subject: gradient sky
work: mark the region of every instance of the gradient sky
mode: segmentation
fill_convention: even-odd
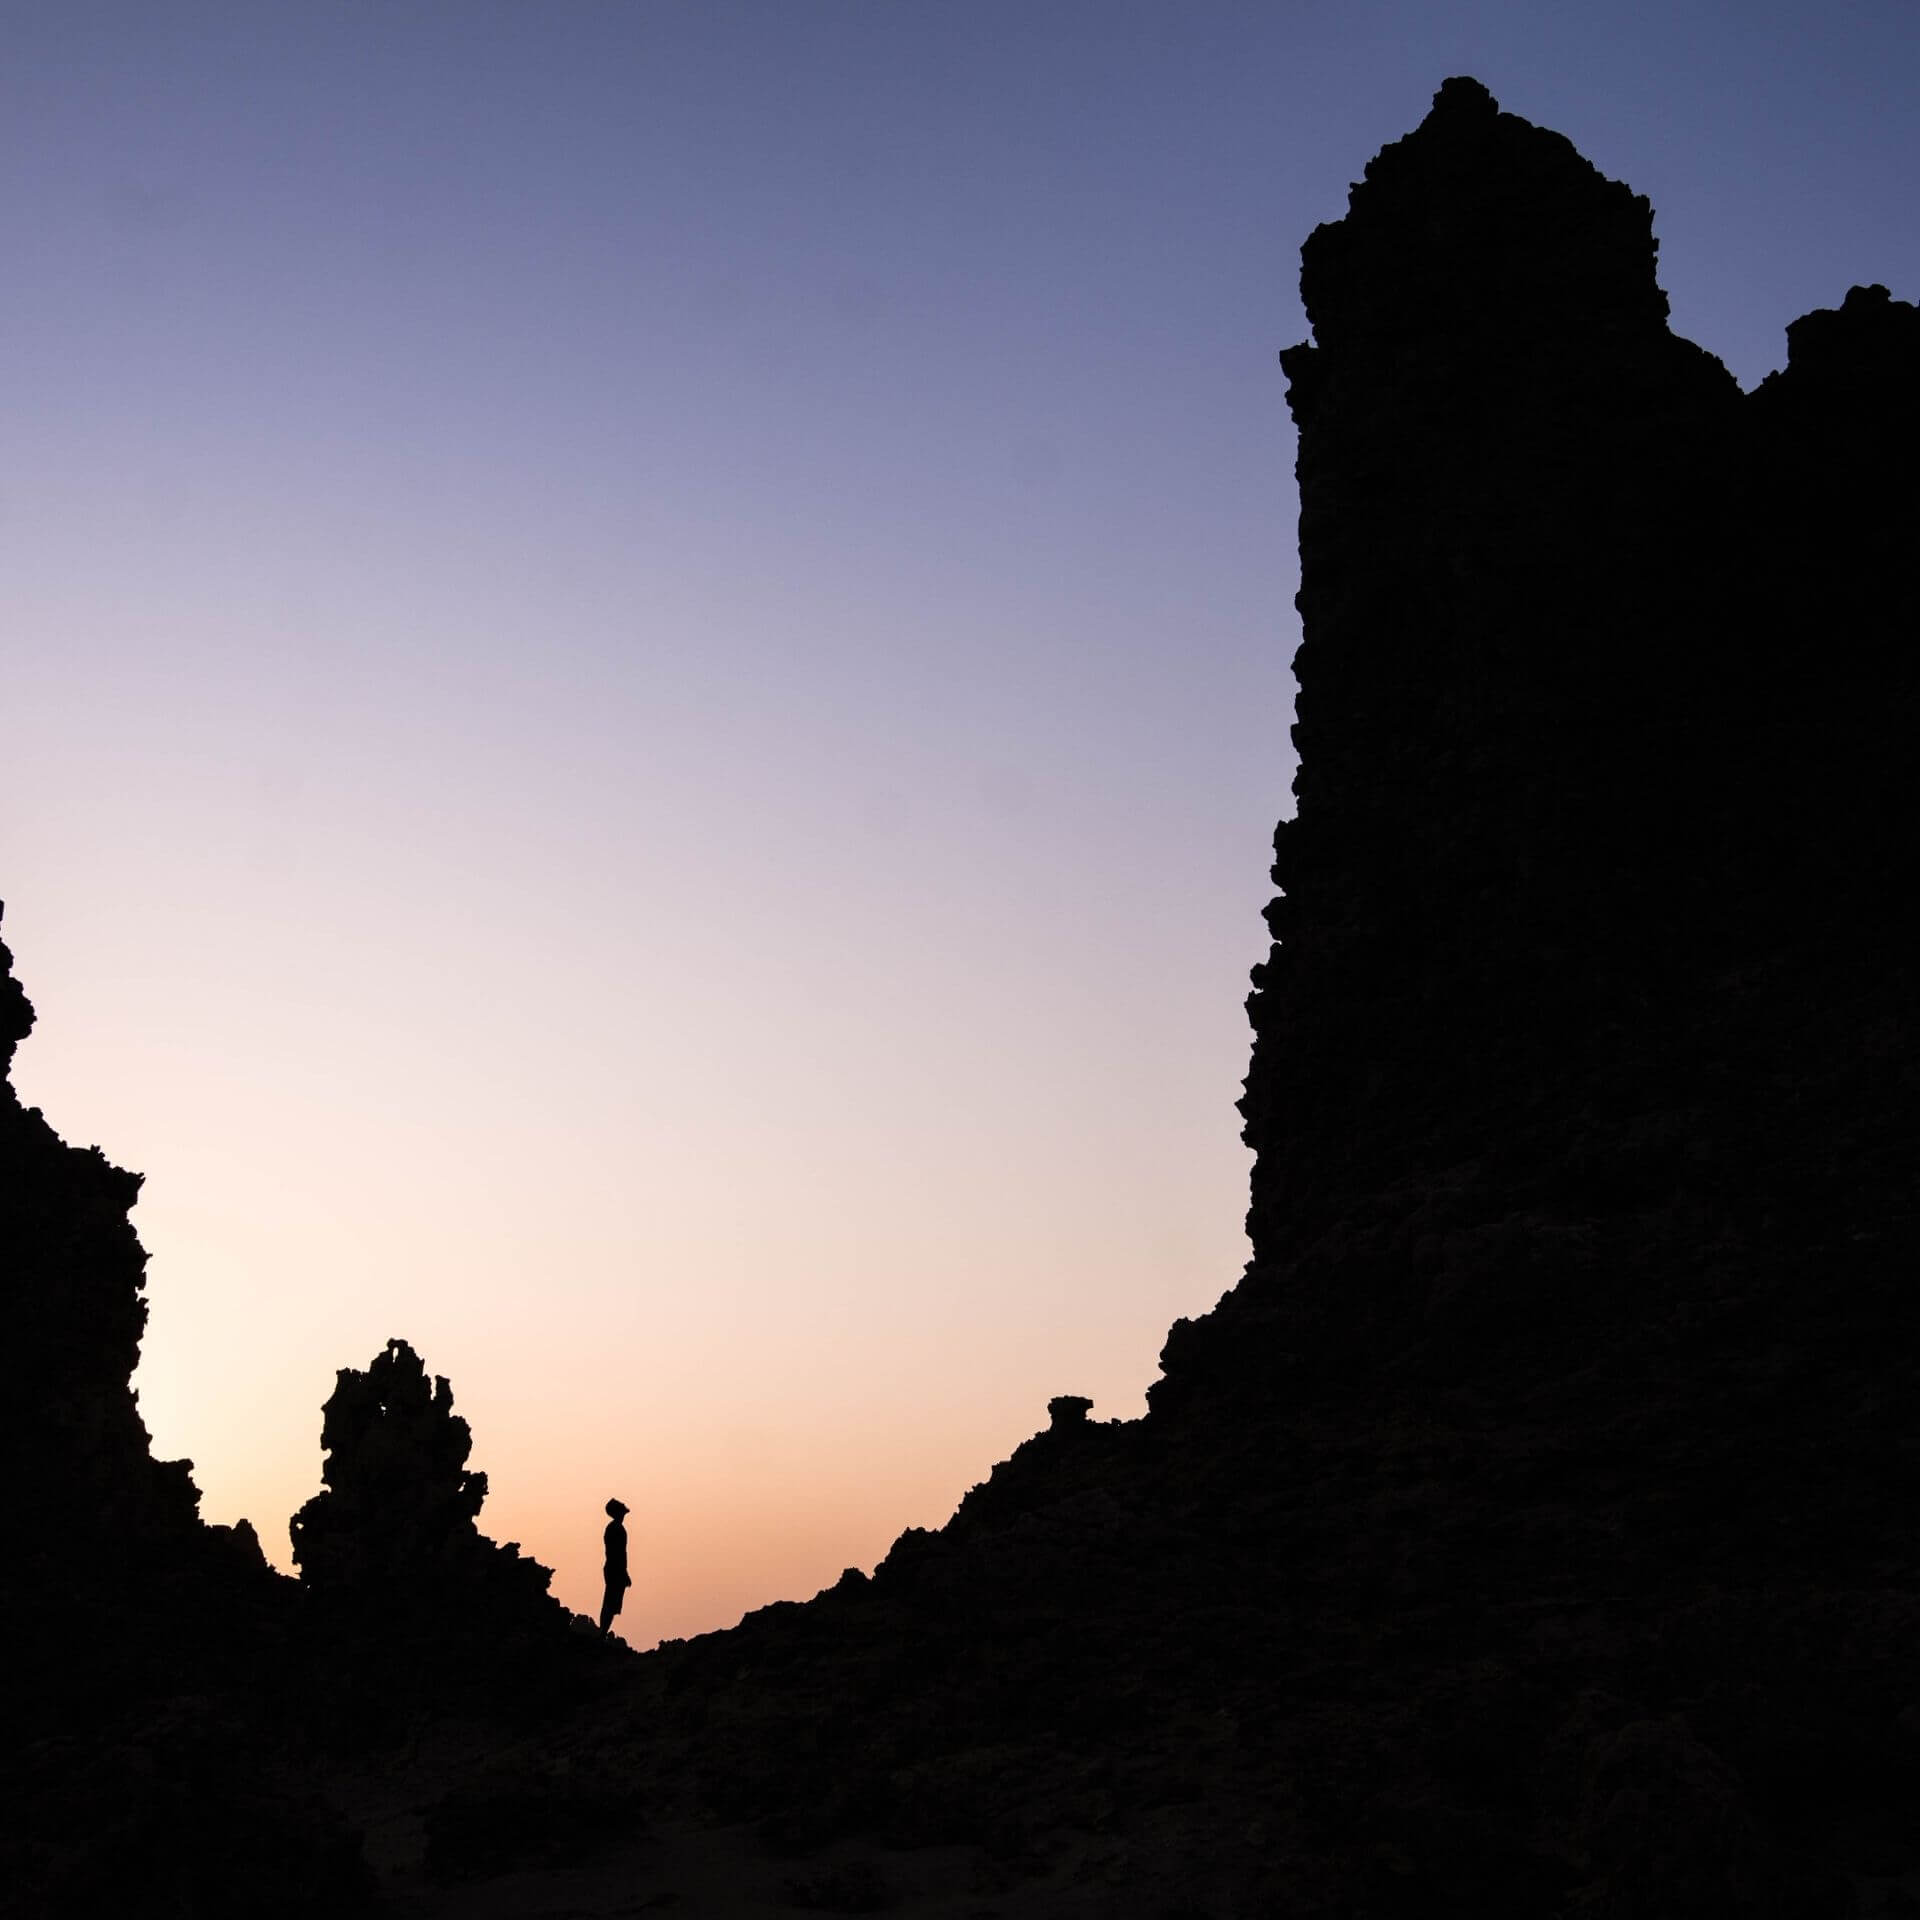
[[[1450,73],[1468,72],[1654,200],[1674,321],[1751,384],[1784,358],[1784,323],[1870,279],[1915,298],[1920,11],[1879,5],[974,0],[0,4],[1,683],[0,898],[39,1025],[16,1079],[67,1138],[142,1171],[152,1317],[137,1383],[159,1454],[192,1456],[209,1519],[249,1516],[284,1565],[287,1515],[319,1484],[319,1411],[335,1372],[401,1335],[452,1381],[494,1489],[481,1524],[555,1565],[560,1596],[592,1609],[606,1496],[633,1507],[632,1640],[701,1631],[874,1562],[904,1525],[934,1524],[1069,1391],[1136,1415],[1170,1319],[1207,1309],[1240,1271],[1246,1164],[1234,1114],[1273,819],[1289,809],[1294,490],[1278,348],[1303,337],[1297,248]]]

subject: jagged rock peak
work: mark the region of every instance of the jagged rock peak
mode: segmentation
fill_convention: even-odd
[[[32,1581],[54,1590],[103,1560],[125,1567],[131,1555],[198,1536],[190,1462],[155,1463],[130,1385],[146,1320],[144,1251],[128,1216],[139,1194],[142,1176],[111,1164],[96,1147],[76,1148],[61,1140],[38,1109],[23,1108],[8,1078],[0,1081],[0,1264],[8,1279],[11,1315],[0,1405],[0,1446],[10,1465],[0,1500]],[[15,1048],[34,1026],[34,1009],[12,971],[12,954],[0,943],[0,1066],[9,1076]]]
[[[1449,81],[1423,124],[1370,161],[1344,219],[1316,229],[1303,250],[1302,291],[1316,339],[1281,355],[1300,436],[1302,646],[1298,655],[1298,813],[1277,842],[1274,878],[1289,894],[1274,927],[1341,946],[1427,948],[1442,921],[1457,929],[1468,910],[1494,952],[1514,950],[1509,928],[1473,904],[1497,897],[1540,919],[1536,872],[1579,873],[1575,895],[1661,803],[1615,729],[1637,742],[1649,719],[1639,688],[1701,671],[1700,619],[1663,589],[1676,570],[1675,529],[1702,521],[1698,501],[1715,499],[1738,386],[1714,358],[1668,332],[1647,200],[1599,173],[1566,139],[1501,110],[1478,81]],[[1647,745],[1656,787],[1671,756],[1664,742]],[[1585,931],[1568,924],[1548,944],[1578,944]]]
[[[0,939],[0,1075],[10,1075],[11,1063],[18,1043],[28,1035],[34,1023],[34,1010],[22,987],[12,973],[12,956],[4,941]],[[4,921],[5,903],[0,901],[0,921]]]
[[[1154,1406],[1174,1405],[1208,1367],[1263,1387],[1258,1352],[1312,1355],[1316,1379],[1401,1349],[1436,1367],[1450,1298],[1440,1231],[1487,1234],[1478,1268],[1566,1270],[1576,1258],[1513,1225],[1526,1216],[1611,1219],[1623,1193],[1696,1194],[1699,1165],[1813,1164],[1830,1151],[1816,1129],[1757,1144],[1742,1130],[1765,1099],[1751,1091],[1702,1117],[1792,1014],[1726,987],[1845,962],[1874,984],[1783,993],[1783,1005],[1900,1003],[1877,970],[1900,964],[1888,932],[1920,831],[1911,735],[1920,693],[1911,553],[1920,416],[1920,312],[1871,286],[1790,326],[1790,366],[1746,397],[1717,359],[1668,331],[1648,202],[1463,78],[1443,86],[1423,124],[1369,162],[1343,219],[1316,229],[1303,250],[1302,292],[1316,338],[1281,355],[1301,438],[1296,814],[1276,832],[1271,956],[1255,970],[1245,1138],[1252,1149],[1249,1278],[1204,1337],[1175,1328]],[[1651,1177],[1642,1147],[1607,1129],[1639,1101],[1687,1107],[1686,1150]],[[1489,1316],[1505,1331],[1579,1313],[1580,1291],[1561,1285],[1549,1316]],[[1492,1350],[1485,1326],[1444,1362],[1462,1372]],[[1856,1034],[1818,1050],[1844,1072]],[[1796,769],[1792,806],[1778,803],[1784,767]]]
[[[466,1467],[473,1438],[467,1421],[453,1412],[453,1390],[444,1376],[429,1376],[421,1358],[407,1342],[393,1338],[365,1369],[342,1368],[323,1411],[324,1487],[289,1523],[294,1559],[308,1586],[351,1602],[372,1602],[388,1611],[456,1605],[469,1615],[491,1615],[500,1623],[559,1617],[546,1593],[552,1570],[520,1555],[517,1543],[496,1544],[479,1533],[475,1522],[488,1493],[487,1475]]]
[[[1797,377],[1857,390],[1912,387],[1914,363],[1920,359],[1920,306],[1893,299],[1887,286],[1876,284],[1851,287],[1839,309],[1815,309],[1786,326],[1790,372]]]
[[[1651,206],[1646,198],[1599,173],[1566,138],[1504,111],[1479,81],[1459,76],[1444,83],[1421,126],[1377,154],[1351,192],[1348,217],[1316,229],[1303,251],[1302,293],[1319,344],[1376,353],[1394,344],[1429,350],[1449,335],[1480,336],[1492,345],[1542,327],[1594,337],[1625,330],[1642,335],[1663,326],[1669,309],[1655,278]]]
[[[1434,96],[1431,117],[1443,114],[1474,115],[1488,118],[1500,112],[1498,101],[1485,85],[1472,76],[1451,76],[1444,81]]]

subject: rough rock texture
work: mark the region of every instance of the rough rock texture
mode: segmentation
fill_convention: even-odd
[[[275,1771],[280,1732],[260,1726],[257,1701],[288,1697],[291,1585],[268,1570],[250,1527],[202,1527],[188,1461],[154,1462],[130,1384],[146,1316],[143,1251],[128,1217],[141,1179],[59,1139],[38,1110],[21,1108],[9,1077],[0,1091],[0,1263],[6,1320],[0,1412],[0,1636],[9,1668],[0,1707],[0,1913],[30,1915],[347,1914],[363,1910],[368,1884],[355,1844],[310,1792]],[[8,1070],[34,1015],[0,945],[0,1067]]]
[[[0,1483],[11,1582],[66,1587],[194,1530],[198,1501],[187,1462],[155,1462],[130,1384],[146,1319],[144,1254],[129,1218],[142,1178],[111,1165],[96,1147],[74,1148],[59,1139],[38,1109],[23,1109],[10,1083],[13,1053],[34,1025],[33,1009],[12,971],[12,955],[0,947],[0,1222],[0,1246],[4,1247],[9,1362],[0,1415],[7,1471]]]
[[[126,1609],[129,1591],[145,1591],[147,1624],[163,1634],[169,1616],[190,1617],[206,1584],[255,1602],[273,1583],[250,1527],[202,1527],[189,1461],[155,1462],[130,1383],[146,1318],[144,1252],[129,1218],[142,1177],[111,1165],[97,1147],[75,1148],[60,1140],[39,1110],[22,1108],[10,1080],[12,1058],[35,1016],[0,944],[0,1269],[5,1288],[4,1393],[0,1393],[0,1536],[6,1543],[0,1602],[17,1638],[47,1651],[97,1640],[104,1648],[78,1664],[54,1657],[25,1663],[10,1691],[10,1705],[27,1723],[72,1721],[81,1687],[108,1704],[153,1651],[144,1634],[104,1628]]]
[[[1252,1319],[1285,1319],[1322,1364],[1369,1364],[1453,1314],[1448,1234],[1504,1231],[1544,1206],[1561,1233],[1597,1231],[1629,1206],[1732,1207],[1820,1189],[1839,1115],[1786,1109],[1857,1101],[1869,1040],[1864,1002],[1794,1061],[1817,1000],[1863,995],[1898,1023],[1905,958],[1886,944],[1915,855],[1913,469],[1920,314],[1873,288],[1789,328],[1790,367],[1744,398],[1715,360],[1667,333],[1646,203],[1464,80],[1447,83],[1424,126],[1374,160],[1345,220],[1317,230],[1304,249],[1303,289],[1316,340],[1282,355],[1302,440],[1298,814],[1276,832],[1274,948],[1248,1005],[1257,1038],[1242,1111],[1256,1156],[1249,1221],[1254,1267],[1209,1341],[1171,1343],[1163,1404],[1226,1368]],[[1345,1243],[1391,1190],[1406,1202],[1390,1234],[1357,1261]],[[1781,1101],[1777,1077],[1799,1070],[1824,1084]],[[1334,1231],[1339,1257],[1304,1261]]]
[[[1530,1074],[1563,1078],[1592,1051],[1592,1020],[1663,986],[1662,961],[1693,968],[1727,882],[1710,737],[1741,646],[1727,601],[1729,460],[1741,396],[1718,361],[1668,333],[1647,200],[1600,176],[1560,137],[1499,112],[1484,89],[1450,81],[1423,127],[1372,162],[1344,220],[1316,230],[1303,252],[1302,290],[1316,339],[1282,355],[1300,435],[1301,553],[1297,815],[1276,833],[1275,947],[1249,1004],[1257,1040],[1243,1108],[1257,1156],[1250,1221],[1257,1265],[1285,1259],[1358,1189],[1406,1175],[1416,1157],[1527,1127],[1524,1115],[1489,1102],[1528,1095]]]
[[[1787,1915],[1901,1912],[1920,1894],[1920,1237],[1913,1196],[1920,1113],[1911,952],[1899,920],[1915,871],[1915,569],[1920,313],[1871,287],[1789,329],[1790,365],[1751,395],[1666,326],[1647,203],[1460,79],[1306,245],[1303,284],[1315,340],[1283,356],[1302,439],[1298,814],[1276,836],[1275,950],[1256,975],[1245,1131],[1254,1149],[1251,1268],[1211,1316],[1172,1329],[1148,1419],[1126,1426],[1059,1412],[936,1533],[908,1532],[874,1575],[654,1657],[641,1680],[661,1778],[788,1849],[864,1831],[888,1846],[973,1845],[987,1905],[1029,1913]]]
[[[418,1737],[421,1727],[453,1719],[522,1729],[560,1714],[619,1659],[612,1647],[579,1630],[548,1590],[552,1570],[479,1532],[476,1520],[487,1493],[487,1476],[467,1467],[472,1437],[444,1377],[431,1377],[406,1342],[391,1339],[365,1370],[342,1368],[322,1414],[323,1490],[292,1516],[290,1534],[304,1599],[303,1640],[315,1680],[304,1692],[308,1732],[340,1755],[395,1747]]]
[[[420,1358],[405,1341],[391,1340],[365,1371],[343,1367],[323,1411],[324,1487],[289,1523],[294,1557],[304,1581],[319,1600],[352,1616],[362,1633],[376,1638],[430,1633],[439,1642],[457,1627],[563,1629],[566,1616],[547,1595],[552,1570],[520,1555],[517,1543],[498,1544],[481,1535],[475,1522],[487,1493],[487,1475],[467,1468],[472,1431],[454,1411],[451,1388],[444,1377],[429,1378]]]

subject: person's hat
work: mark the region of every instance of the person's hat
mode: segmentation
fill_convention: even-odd
[[[617,1499],[610,1499],[606,1504],[605,1510],[609,1515],[617,1518],[625,1515],[629,1510],[626,1505]]]

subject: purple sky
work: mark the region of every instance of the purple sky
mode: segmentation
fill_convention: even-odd
[[[1278,348],[1302,337],[1297,248],[1449,73],[1468,72],[1654,200],[1674,321],[1750,384],[1782,359],[1785,322],[1869,279],[1920,296],[1914,200],[1920,32],[1911,5],[1006,4],[96,5],[6,6],[0,104],[5,466],[0,472],[0,621],[11,722],[0,768],[0,897],[40,1026],[18,1078],[63,1132],[150,1176],[136,1219],[155,1259],[143,1404],[160,1452],[194,1456],[211,1518],[248,1513],[283,1560],[286,1516],[318,1480],[318,1408],[333,1374],[402,1334],[452,1378],[497,1491],[485,1521],[560,1565],[559,1591],[585,1604],[607,1492],[635,1507],[634,1639],[708,1627],[871,1562],[902,1525],[933,1523],[1068,1390],[1133,1414],[1168,1321],[1206,1308],[1238,1274],[1245,1166],[1234,1111],[1272,821],[1289,806],[1294,496]]]

